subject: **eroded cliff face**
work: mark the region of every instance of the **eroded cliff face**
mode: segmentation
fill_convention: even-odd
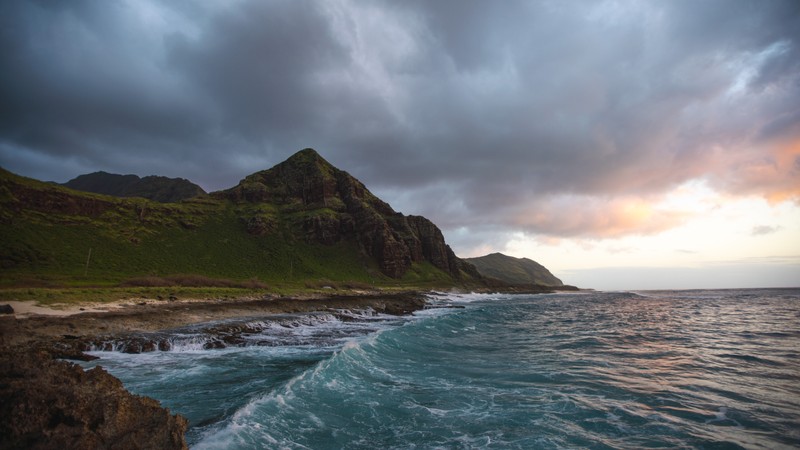
[[[426,261],[457,279],[461,279],[465,272],[472,276],[480,277],[471,266],[458,259],[446,243],[440,230],[429,220],[420,216],[406,216],[393,210],[390,205],[376,197],[359,181],[347,173],[334,167],[312,149],[304,149],[274,168],[250,175],[233,188],[212,195],[241,203],[279,205],[284,216],[288,216],[293,228],[302,230],[304,239],[309,242],[330,245],[346,239],[354,239],[365,255],[375,259],[382,273],[393,278],[400,278],[407,272],[413,263]],[[262,235],[268,233],[279,220],[276,212],[263,208],[244,220],[252,234]]]
[[[54,360],[48,353],[41,351],[16,351],[7,349],[0,352],[0,426],[0,448],[39,449],[105,449],[130,448],[187,449],[184,435],[189,423],[183,417],[171,414],[152,399],[133,395],[126,391],[120,381],[99,367],[86,371],[79,366],[67,362]]]

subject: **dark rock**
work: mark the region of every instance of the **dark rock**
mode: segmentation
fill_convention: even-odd
[[[119,350],[120,352],[130,354],[138,354],[142,352],[143,344],[142,340],[136,339],[130,339],[132,340],[127,340],[121,343]]]
[[[248,233],[253,235],[260,236],[268,234],[274,231],[277,225],[276,220],[268,215],[263,214],[259,214],[245,220],[245,225]]]
[[[182,416],[172,415],[155,400],[133,395],[125,390],[121,382],[100,367],[85,372],[81,367],[68,362],[54,360],[48,353],[40,351],[4,350],[0,353],[0,399],[0,448],[63,449],[97,449],[130,448],[187,449],[184,434],[189,424]]]
[[[305,234],[305,240],[308,242],[325,244],[326,245],[331,245],[342,239],[341,227],[341,223],[338,215],[322,213],[322,214],[311,215],[305,218],[301,226]]]
[[[84,353],[85,350],[88,350],[85,345],[79,345],[57,346],[48,350],[48,351],[53,358],[57,358],[84,361],[92,361],[100,358]]]
[[[142,344],[141,348],[141,352],[152,352],[156,350],[158,346],[156,342],[151,341],[147,341]]]
[[[461,270],[463,263],[454,253],[450,247],[446,244],[443,236],[439,228],[429,220],[421,216],[408,216],[407,221],[414,233],[414,236],[419,240],[420,246],[424,259],[430,262],[436,267],[450,274],[454,279],[461,279]]]
[[[207,350],[214,349],[219,349],[226,348],[226,347],[225,343],[219,340],[214,339],[204,344],[203,348]]]
[[[4,304],[6,305],[0,305],[0,314],[14,314],[14,310],[12,306],[8,304]]]

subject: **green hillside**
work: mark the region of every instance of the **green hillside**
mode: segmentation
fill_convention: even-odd
[[[136,277],[164,277],[180,273],[235,280],[256,280],[276,285],[299,284],[312,280],[375,285],[454,285],[480,276],[468,273],[471,266],[452,264],[453,270],[420,250],[416,255],[407,246],[422,241],[413,216],[404,217],[368,192],[358,181],[331,166],[312,150],[304,151],[275,168],[251,176],[233,189],[176,203],[160,203],[139,198],[121,198],[83,192],[18,176],[0,168],[0,286],[87,285],[112,285]],[[320,178],[328,188],[321,197],[313,189]]]
[[[539,285],[555,287],[563,286],[562,281],[556,277],[546,268],[540,264],[527,258],[517,258],[498,253],[494,253],[481,257],[464,259],[475,266],[481,275],[503,281],[512,285]]]

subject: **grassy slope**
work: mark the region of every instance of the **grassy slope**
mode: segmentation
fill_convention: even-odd
[[[22,177],[0,170],[0,287],[29,286],[112,286],[132,277],[192,274],[237,280],[256,279],[275,287],[305,286],[310,280],[338,283],[354,282],[380,286],[440,286],[453,284],[448,275],[426,263],[415,265],[402,280],[392,280],[379,273],[373,261],[363,258],[355,242],[344,241],[331,245],[307,244],[297,233],[297,227],[293,225],[299,216],[327,212],[277,208],[272,205],[235,204],[224,200],[201,198],[177,203],[163,204],[135,198],[124,199],[80,192]],[[265,211],[275,223],[275,229],[261,237],[247,233],[245,222],[255,208]],[[76,201],[102,204],[103,212],[90,214],[70,211],[62,204]],[[35,207],[28,207],[30,197],[37,199]]]
[[[545,267],[527,258],[516,258],[498,253],[494,253],[486,256],[475,258],[468,258],[466,260],[476,266],[478,270],[482,275],[504,281],[513,285],[539,284],[546,286],[562,286],[561,281],[550,273]]]

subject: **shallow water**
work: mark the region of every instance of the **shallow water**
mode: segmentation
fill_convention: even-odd
[[[463,309],[431,309],[403,319],[365,313],[347,320],[338,315],[284,316],[275,322],[253,319],[263,325],[244,347],[202,350],[203,336],[186,329],[175,331],[171,350],[132,355],[115,352],[93,352],[102,359],[85,365],[101,364],[136,393],[151,396],[190,420],[189,443],[192,448],[796,448],[800,448],[800,290],[725,290],[711,291],[606,292],[525,296],[472,295],[435,297],[434,302],[463,305]]]

